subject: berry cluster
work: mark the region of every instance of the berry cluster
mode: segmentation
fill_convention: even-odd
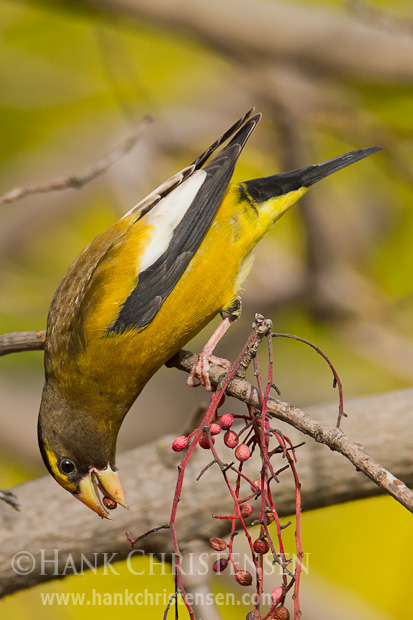
[[[290,616],[288,609],[284,605],[286,595],[296,581],[296,574],[289,571],[289,561],[286,557],[281,534],[284,527],[280,522],[271,493],[271,482],[278,481],[278,476],[286,469],[291,468],[296,478],[295,463],[295,452],[290,440],[279,431],[271,428],[270,423],[264,412],[248,407],[248,415],[219,414],[218,410],[224,403],[226,397],[222,395],[215,407],[215,411],[209,424],[196,429],[190,435],[177,437],[173,442],[172,449],[178,453],[196,442],[203,450],[211,450],[213,461],[219,465],[229,491],[234,501],[233,515],[213,516],[218,519],[227,519],[231,521],[231,531],[228,542],[218,537],[210,538],[210,546],[217,552],[225,552],[227,557],[221,557],[214,562],[212,569],[214,573],[222,573],[230,566],[236,581],[242,586],[252,586],[254,581],[254,571],[258,603],[248,615],[247,620],[260,620],[264,618],[270,618],[274,620],[288,620]],[[261,614],[259,601],[262,596],[263,586],[264,558],[269,552],[272,556],[271,561],[280,565],[282,569],[282,586],[275,587],[271,593],[271,607],[265,616]],[[249,544],[255,571],[245,570],[236,565],[233,549],[234,539],[239,530],[243,530]],[[223,432],[223,444],[232,451],[232,462],[224,464],[218,455],[215,443],[216,437]],[[260,456],[260,464],[259,477],[254,478],[246,474],[243,470],[247,462],[251,460],[251,464],[248,469],[252,468],[252,457],[255,450]],[[253,523],[260,525],[259,535],[255,540],[251,539],[245,520],[252,516],[255,511],[256,517]],[[271,460],[277,454],[282,456],[288,464],[275,471]],[[276,522],[278,545],[274,545],[269,527],[272,522]],[[235,478],[235,483],[230,478],[230,471]],[[297,489],[299,485],[297,477]]]
[[[295,620],[299,620],[302,615],[299,599],[299,592],[303,553],[301,535],[301,487],[296,468],[295,448],[288,437],[271,426],[270,419],[277,417],[277,403],[270,401],[270,393],[272,389],[281,394],[273,381],[273,338],[283,337],[300,341],[308,345],[324,358],[333,373],[333,387],[339,387],[339,413],[337,423],[337,429],[344,415],[342,386],[337,373],[327,356],[314,344],[297,336],[272,332],[272,321],[256,313],[251,334],[234,363],[223,364],[228,369],[224,377],[214,378],[210,385],[216,390],[211,399],[200,426],[187,436],[180,436],[173,441],[172,449],[177,452],[184,451],[178,472],[169,523],[155,528],[134,540],[127,538],[133,544],[150,533],[165,528],[170,529],[173,543],[176,581],[176,591],[169,601],[165,615],[178,595],[182,598],[191,620],[196,619],[184,586],[176,524],[179,503],[181,499],[186,468],[197,446],[212,453],[212,460],[200,473],[197,480],[214,464],[218,465],[233,502],[232,514],[212,517],[230,521],[228,543],[221,538],[213,538],[209,541],[214,550],[226,553],[226,557],[220,558],[213,565],[214,572],[219,573],[230,567],[238,583],[245,586],[255,585],[255,601],[252,609],[247,615],[247,620],[289,620],[291,614],[285,606],[285,600],[291,589]],[[290,523],[282,525],[273,501],[272,488],[282,472],[289,469],[292,474],[295,487],[295,527],[296,563],[293,568],[285,552],[282,532]],[[266,614],[262,614],[263,596],[264,557],[281,568],[282,584],[273,589],[269,598],[270,607]],[[249,544],[253,565],[251,572],[243,569],[236,565],[232,549],[235,536],[243,532]],[[226,391],[245,403],[249,412],[245,415],[218,414],[218,410],[224,404]],[[264,383],[257,354],[260,345],[266,339],[268,347],[268,374]],[[224,463],[218,454],[214,443],[223,430],[223,444],[231,450],[232,462]],[[253,542],[245,521],[255,512],[256,516],[251,524],[260,525],[259,536]],[[246,375],[249,365],[253,365],[256,388],[247,383]],[[260,465],[254,476],[250,474],[254,466],[252,457],[255,451],[255,463],[258,457]],[[282,466],[277,469],[274,465],[276,455],[283,457]],[[282,413],[281,418],[285,420],[285,404],[281,404]],[[269,526],[273,521],[275,526],[270,533]],[[254,408],[246,403],[254,402]]]

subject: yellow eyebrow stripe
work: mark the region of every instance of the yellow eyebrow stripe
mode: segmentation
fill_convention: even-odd
[[[73,493],[77,491],[77,486],[73,483],[65,476],[61,472],[58,466],[58,460],[56,456],[50,449],[47,441],[44,439],[44,447],[50,467],[56,480],[60,483],[59,484],[67,490]]]

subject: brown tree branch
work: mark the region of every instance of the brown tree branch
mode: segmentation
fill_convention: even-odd
[[[346,3],[350,11],[356,16],[363,20],[365,23],[374,24],[384,29],[392,32],[413,35],[413,22],[405,17],[398,17],[390,13],[380,10],[372,4],[363,0],[346,0]]]
[[[0,204],[12,203],[29,195],[39,193],[46,193],[59,190],[74,189],[78,189],[82,187],[104,173],[115,163],[130,152],[139,141],[143,133],[147,127],[152,121],[151,117],[146,116],[141,122],[134,134],[127,138],[124,143],[101,159],[78,174],[29,185],[16,187],[12,189],[0,196]]]
[[[45,345],[46,333],[45,331],[33,331],[29,332],[13,332],[0,335],[0,356],[18,352],[39,350],[43,350]]]
[[[76,0],[79,5],[132,18],[149,20],[158,26],[167,28],[169,36],[173,28],[178,32],[184,31],[201,39],[221,52],[238,57],[242,54],[247,58],[254,57],[288,61],[299,66],[306,72],[310,66],[313,72],[327,73],[341,79],[343,75],[375,80],[379,79],[393,83],[411,83],[413,79],[413,40],[407,35],[385,31],[374,24],[361,22],[353,16],[330,11],[327,7],[319,8],[301,3],[289,3],[278,0],[269,3],[264,0],[228,0],[224,3],[217,0],[124,0]]]
[[[319,422],[298,408],[276,399],[269,399],[267,409],[269,415],[288,424],[303,433],[312,437],[316,442],[325,444],[333,451],[339,452],[355,466],[357,470],[361,471],[377,485],[392,496],[410,511],[413,512],[413,492],[400,480],[367,454],[361,444],[350,439],[339,429],[330,425]],[[229,384],[226,393],[259,410],[260,403],[257,389],[243,378],[235,377]],[[167,365],[189,373],[197,360],[197,356],[190,352],[182,350],[170,360]],[[211,383],[215,386],[219,385],[225,375],[223,369],[212,364],[210,372]],[[24,338],[29,349],[39,349],[39,332],[32,332],[31,337],[29,332],[24,332]],[[13,340],[19,346],[19,333],[4,335],[0,337],[0,355],[2,350],[2,339],[6,339],[9,349]],[[23,350],[20,345],[19,351]]]
[[[113,522],[100,520],[55,483],[49,475],[13,488],[22,509],[17,513],[10,506],[0,503],[0,596],[58,577],[65,574],[86,568],[85,559],[100,565],[114,554],[113,562],[127,558],[130,550],[123,533],[128,530],[133,538],[154,527],[168,522],[180,455],[172,452],[170,447],[173,438],[168,436],[119,456],[118,464],[131,511],[119,509],[112,513]],[[410,456],[413,452],[412,423],[412,409],[413,389],[350,401],[345,404],[349,418],[344,422],[350,433],[360,439],[371,453],[377,455],[396,476],[404,479],[407,484],[413,486],[413,470]],[[302,491],[303,510],[307,510],[378,494],[384,490],[374,485],[345,459],[332,454],[315,442],[309,442],[297,452]],[[229,521],[211,519],[212,514],[232,514],[233,504],[211,467],[197,483],[196,478],[212,457],[208,451],[197,448],[189,464],[177,522],[180,544],[185,553],[188,545],[197,540],[208,541],[211,536],[221,536],[229,531]],[[289,475],[281,475],[277,490],[277,510],[282,518],[295,512],[295,498]],[[171,553],[172,545],[169,530],[162,530],[144,539],[136,546],[146,553]],[[307,419],[318,425],[336,418],[336,405],[313,408]],[[19,574],[15,554],[26,550],[27,574]],[[287,432],[294,441],[301,435],[290,428]],[[258,461],[251,459],[248,465],[256,469]],[[218,375],[223,371],[213,367]],[[210,566],[217,557],[211,557]]]
[[[367,454],[361,444],[350,439],[339,429],[328,424],[321,423],[293,405],[274,399],[269,399],[267,407],[267,414],[286,423],[305,434],[311,436],[316,442],[325,444],[333,451],[337,451],[348,459],[352,464],[385,491],[391,495],[411,512],[413,512],[413,492],[400,480]],[[226,393],[255,408],[260,406],[258,393],[257,389],[248,382],[239,378],[234,378],[227,388]],[[182,350],[167,364],[189,373],[198,357],[190,352]],[[224,375],[223,369],[216,366],[211,366],[210,377],[212,385],[218,386]]]

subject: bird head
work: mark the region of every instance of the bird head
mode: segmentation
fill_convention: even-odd
[[[108,420],[104,425],[99,415],[88,415],[69,406],[65,401],[55,397],[51,398],[44,394],[38,422],[38,437],[40,450],[45,464],[53,478],[65,489],[100,516],[110,519],[107,508],[114,508],[117,504],[128,508],[115,465],[115,455],[117,431]]]

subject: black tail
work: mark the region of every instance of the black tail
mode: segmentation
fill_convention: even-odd
[[[309,187],[317,182],[341,169],[366,157],[380,150],[383,147],[370,147],[353,151],[334,158],[322,163],[288,172],[274,175],[267,177],[255,179],[244,183],[250,196],[259,203],[264,202],[273,197],[282,195],[299,189],[305,187]]]

